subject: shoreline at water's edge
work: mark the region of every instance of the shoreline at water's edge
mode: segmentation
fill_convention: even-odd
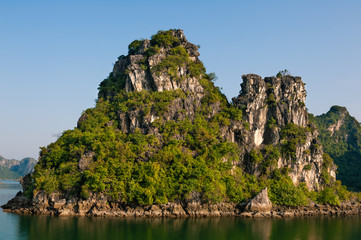
[[[1,180],[2,181],[10,181],[19,182],[22,180],[20,179],[0,179],[0,184],[2,184]]]
[[[24,197],[20,191],[16,196],[6,204],[2,206],[4,212],[11,212],[19,214],[65,216],[88,216],[111,217],[206,217],[218,217],[229,216],[249,218],[261,218],[259,217],[272,218],[297,217],[302,216],[334,216],[357,215],[361,215],[361,204],[356,202],[354,203],[343,203],[338,206],[334,206],[314,204],[307,206],[290,207],[282,206],[273,206],[271,211],[260,212],[256,211],[245,211],[245,204],[226,203],[210,204],[206,204],[194,201],[185,203],[170,202],[166,204],[143,206],[131,206],[118,203],[108,202],[107,198],[92,197],[86,200],[72,199],[67,200],[58,198],[58,195],[54,194],[49,195],[43,194],[37,197],[34,202]]]

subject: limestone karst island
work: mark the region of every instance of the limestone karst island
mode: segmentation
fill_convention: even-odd
[[[188,42],[181,29],[157,32],[150,40],[136,40],[130,43],[128,55],[119,57],[108,77],[100,83],[96,107],[85,110],[73,130],[66,130],[57,141],[41,149],[40,156],[33,172],[22,178],[23,190],[2,207],[7,211],[30,214],[107,216],[127,217],[132,216],[219,216],[276,217],[310,215],[339,215],[360,213],[360,194],[346,190],[361,191],[360,185],[361,133],[360,125],[343,107],[333,106],[329,113],[319,116],[309,114],[305,105],[306,91],[302,78],[289,75],[284,71],[275,76],[263,78],[254,74],[242,75],[242,82],[234,83],[237,88],[241,83],[240,94],[229,101],[214,84],[215,74],[207,72],[199,57],[198,46]]]

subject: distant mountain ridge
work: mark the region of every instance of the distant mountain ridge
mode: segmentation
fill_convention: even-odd
[[[332,106],[327,113],[313,118],[319,130],[319,137],[322,143],[325,152],[331,156],[338,167],[338,173],[337,178],[351,190],[357,191],[361,191],[361,125],[355,118],[351,116],[345,107],[337,106]]]
[[[0,179],[17,179],[27,174],[32,172],[37,162],[38,161],[32,158],[28,157],[27,157],[21,160],[21,161],[13,159],[7,159],[1,156],[0,157]]]

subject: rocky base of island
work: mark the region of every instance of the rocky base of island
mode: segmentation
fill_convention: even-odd
[[[2,206],[4,211],[20,214],[63,216],[86,216],[109,217],[216,217],[229,216],[249,218],[258,218],[262,217],[275,218],[309,216],[331,216],[354,215],[361,214],[361,204],[357,202],[352,202],[342,203],[338,206],[322,205],[312,203],[308,206],[299,206],[295,207],[285,206],[272,206],[267,194],[267,189],[265,189],[249,202],[240,204],[232,203],[225,203],[209,204],[198,201],[176,202],[171,202],[164,204],[145,206],[134,206],[111,202],[105,196],[93,194],[86,200],[74,198],[68,200],[55,193],[49,195],[43,192],[37,193],[33,199],[28,199],[20,192],[6,204]]]

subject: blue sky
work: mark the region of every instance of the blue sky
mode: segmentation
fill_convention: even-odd
[[[201,45],[200,58],[204,63],[208,72],[215,72],[218,77],[216,84],[221,87],[229,99],[238,95],[242,74],[255,73],[264,77],[275,75],[279,70],[288,69],[291,73],[303,77],[308,92],[307,105],[310,112],[316,114],[327,112],[330,107],[335,104],[347,107],[352,114],[361,122],[361,102],[359,93],[361,86],[361,1],[309,1],[305,0],[285,1],[187,1],[44,1],[0,0],[0,154],[7,158],[38,157],[39,148],[55,141],[58,135],[65,130],[74,128],[83,110],[94,106],[99,83],[107,77],[119,55],[126,54],[128,44],[135,39],[148,38],[159,30],[167,30],[173,27],[183,29],[189,41]]]

